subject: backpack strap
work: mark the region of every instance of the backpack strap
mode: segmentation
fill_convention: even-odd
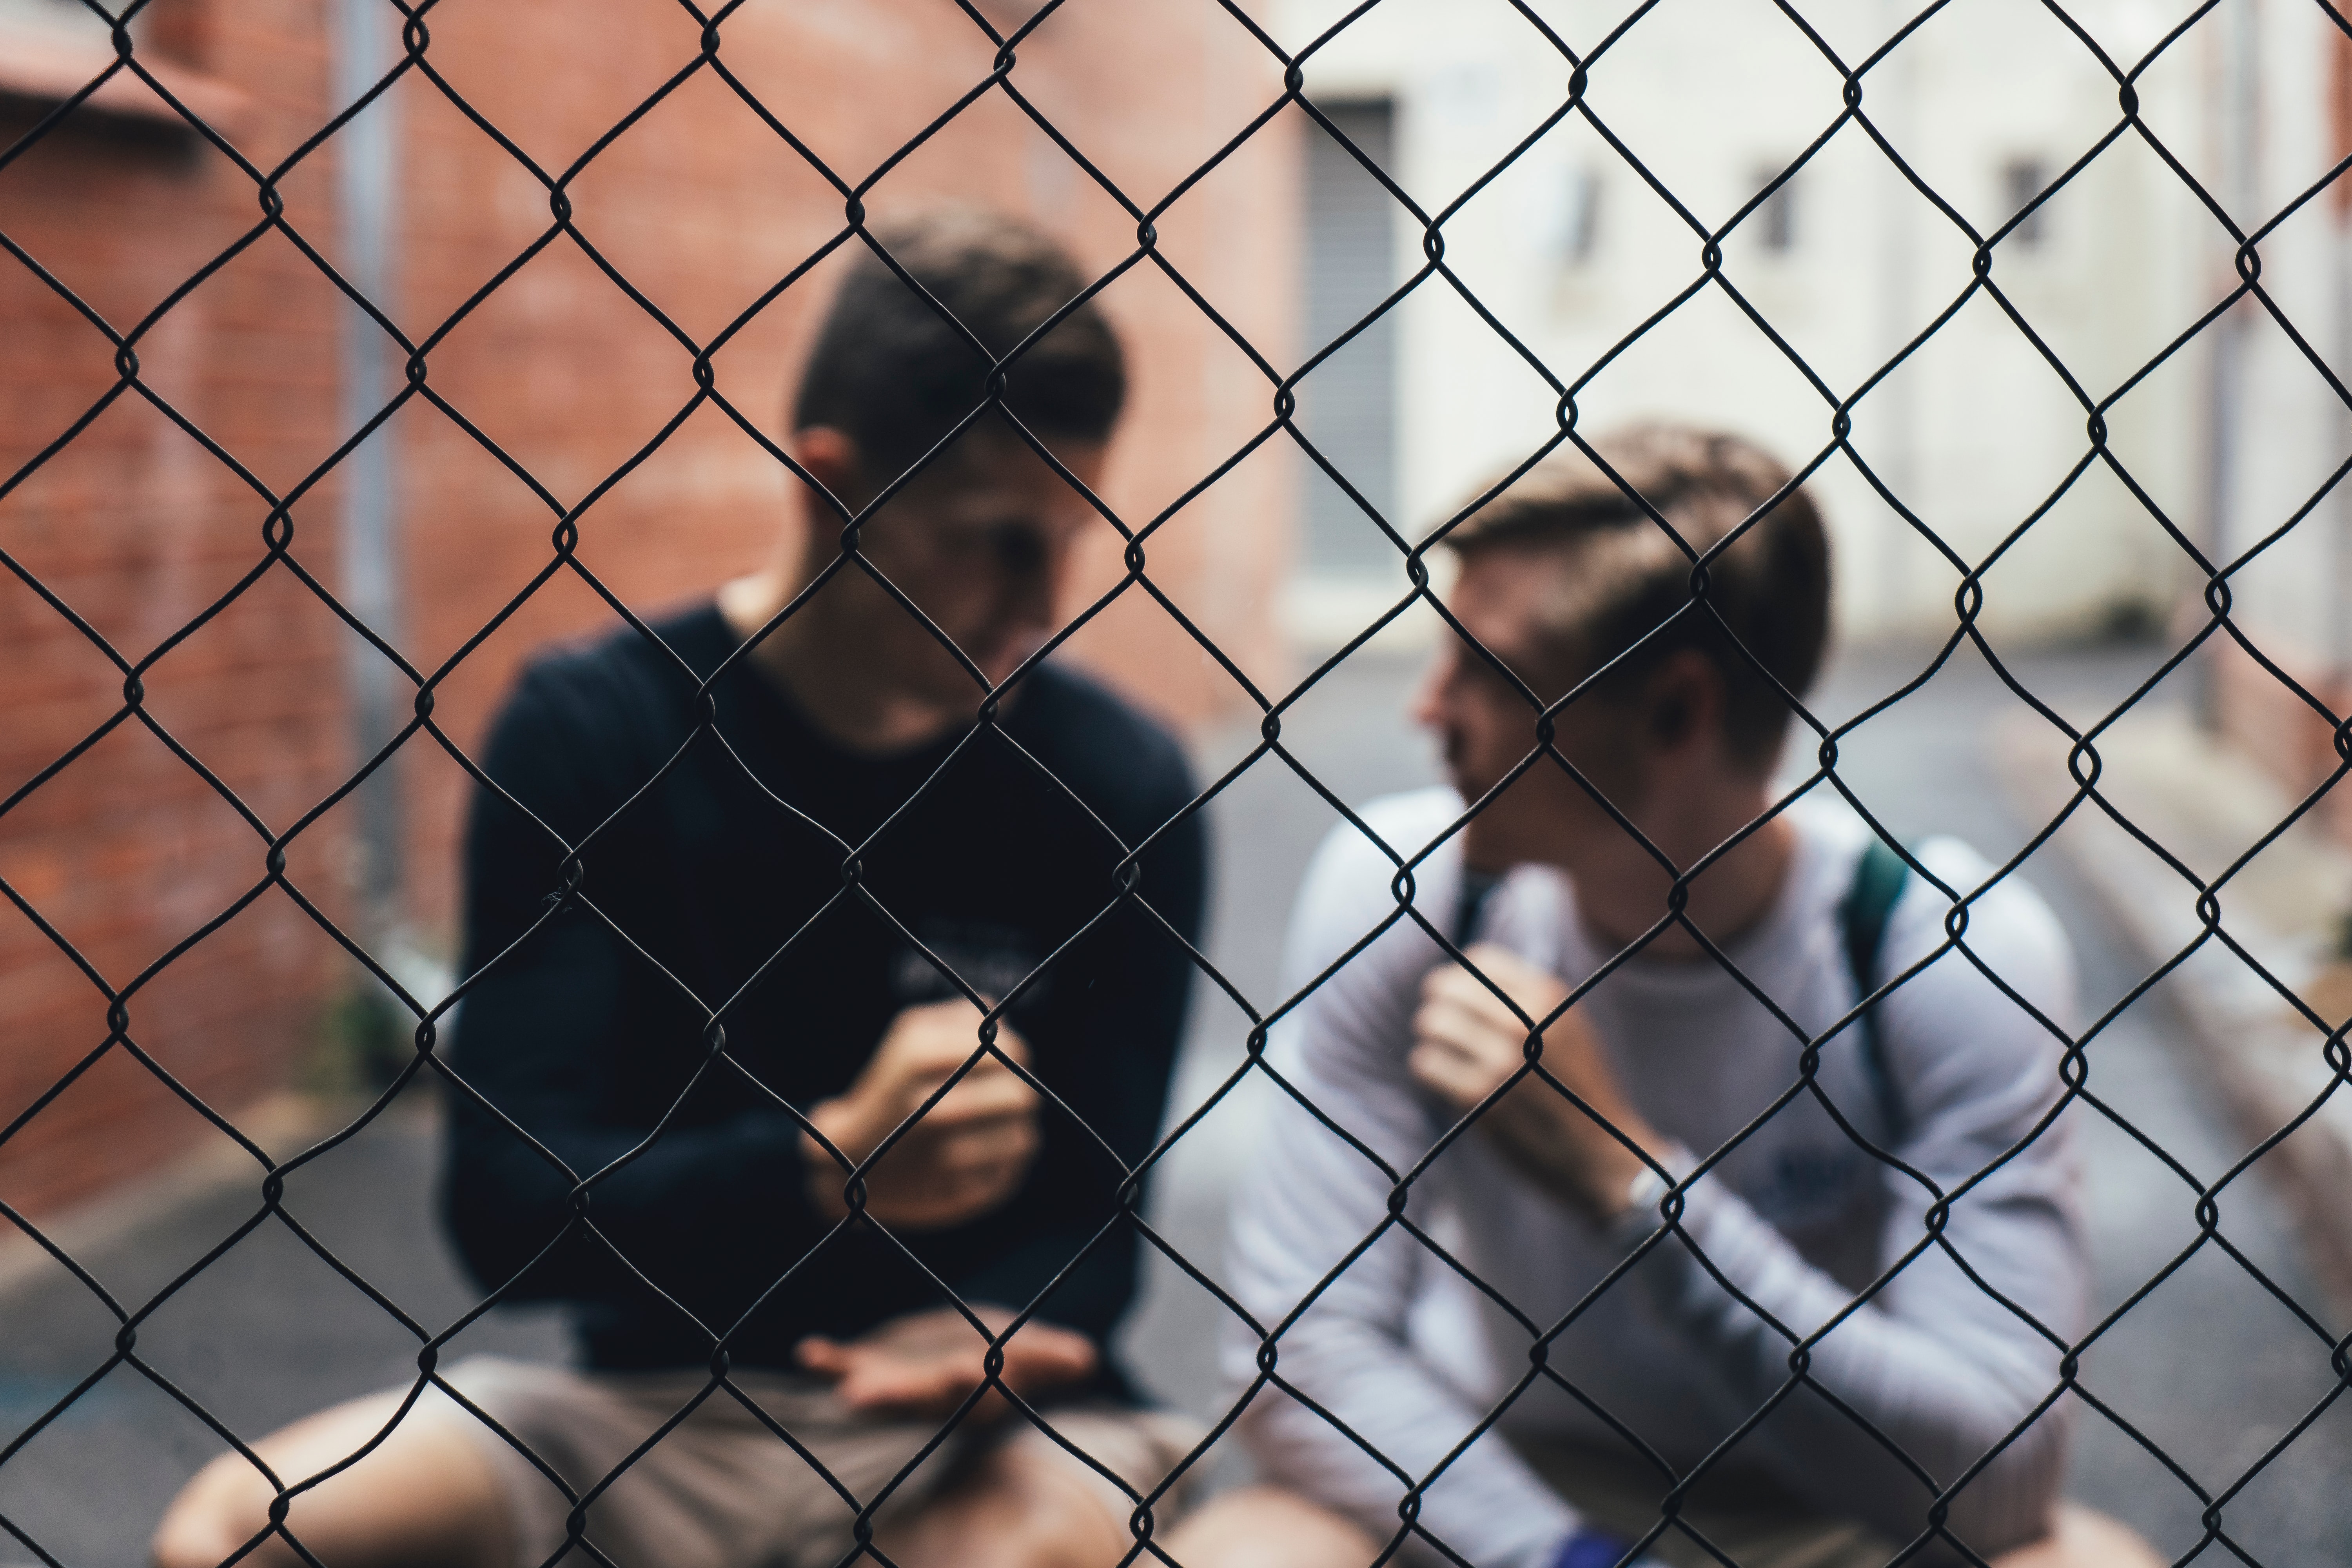
[[[1837,908],[1843,949],[1858,998],[1868,998],[1882,984],[1881,953],[1889,918],[1906,886],[1910,869],[1901,855],[1874,834],[1858,860],[1850,887]],[[1876,1005],[1872,1005],[1855,1021],[1864,1067],[1891,1139],[1899,1141],[1908,1129],[1902,1095],[1889,1067]]]
[[[1471,871],[1465,867],[1449,935],[1456,947],[1467,947],[1475,934],[1478,922],[1501,879],[1494,875]]]

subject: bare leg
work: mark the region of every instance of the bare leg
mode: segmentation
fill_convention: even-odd
[[[1046,1445],[1011,1444],[991,1451],[972,1475],[908,1520],[877,1532],[877,1545],[902,1568],[1114,1568],[1134,1547],[1128,1514],[1092,1474]],[[1259,1485],[1218,1497],[1159,1539],[1160,1547],[1184,1568],[1367,1568],[1380,1548],[1354,1525],[1288,1492]]]
[[[412,1414],[360,1463],[294,1498],[286,1524],[310,1552],[332,1568],[509,1568],[509,1522],[498,1477],[488,1458],[463,1431],[447,1421]],[[211,1461],[176,1496],[158,1528],[151,1549],[155,1568],[214,1568],[267,1527],[275,1489],[251,1463],[233,1451]],[[309,1417],[261,1440],[254,1448],[289,1486],[331,1467],[371,1441],[399,1407],[399,1395],[386,1394],[356,1400]],[[257,1568],[299,1568],[301,1560],[281,1535],[273,1534],[240,1563]]]
[[[1366,1568],[1379,1552],[1381,1544],[1354,1524],[1288,1491],[1262,1484],[1223,1494],[1184,1521],[1162,1543],[1171,1556],[1186,1568]]]
[[[2137,1534],[2117,1521],[2094,1510],[2071,1504],[2061,1505],[2055,1530],[2044,1540],[1995,1558],[1990,1568],[2160,1568],[2162,1560]]]
[[[1188,1519],[1162,1542],[1171,1556],[1186,1568],[1367,1568],[1381,1545],[1354,1524],[1289,1492],[1262,1485],[1223,1495]],[[2136,1533],[2105,1515],[2074,1505],[2064,1505],[2051,1537],[1993,1560],[1992,1568],[2161,1568],[2161,1560]]]

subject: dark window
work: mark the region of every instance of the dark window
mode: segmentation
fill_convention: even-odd
[[[1795,249],[1798,234],[1796,176],[1792,174],[1773,188],[1749,217],[1746,226],[1754,233],[1763,251],[1782,256]],[[1782,174],[1781,165],[1759,169],[1752,185],[1759,191],[1770,186]]]
[[[2001,172],[2004,214],[2013,217],[2040,197],[2049,180],[2047,166],[2038,158],[2018,158],[2004,163]],[[2009,239],[2013,244],[2027,247],[2038,247],[2047,238],[2046,204],[2027,214],[2010,233]]]
[[[1304,315],[1308,354],[1318,353],[1378,307],[1397,284],[1394,199],[1349,149],[1318,125],[1309,135],[1307,154]],[[1397,344],[1394,311],[1369,324],[1301,382],[1301,424],[1308,439],[1370,506],[1395,525]],[[1306,560],[1311,572],[1359,574],[1391,568],[1398,558],[1395,548],[1346,491],[1310,459],[1305,467]],[[1387,170],[1392,162],[1394,110],[1387,100],[1319,106],[1339,133],[1375,165]]]
[[[1601,237],[1603,184],[1598,171],[1587,166],[1570,171],[1565,196],[1561,237],[1562,258],[1570,265],[1584,265],[1595,256]]]

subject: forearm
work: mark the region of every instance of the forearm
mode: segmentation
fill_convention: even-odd
[[[2055,1347],[1990,1302],[1934,1248],[1907,1267],[1904,1289],[1882,1294],[1817,1339],[1811,1338],[1852,1304],[1852,1292],[1808,1263],[1787,1240],[1737,1197],[1705,1185],[1692,1194],[1683,1224],[1690,1242],[1753,1308],[1735,1298],[1677,1237],[1668,1237],[1641,1276],[1664,1318],[1716,1370],[1727,1396],[1726,1418],[1741,1419],[1780,1394],[1791,1378],[1792,1335],[1808,1340],[1804,1374],[1811,1385],[1781,1396],[1771,1427],[1782,1439],[1762,1451],[1802,1494],[1827,1510],[1864,1521],[1894,1542],[1906,1544],[1925,1529],[1932,1490],[1868,1428],[1898,1447],[1941,1488],[1948,1486],[2000,1444],[2009,1445],[1948,1501],[1948,1529],[1985,1557],[2039,1537],[2055,1502],[2065,1426],[2053,1409],[2011,1437],[2057,1381]],[[1958,1220],[1947,1232],[1966,1251],[1977,1227]],[[2037,1251],[2061,1256],[2064,1237],[2052,1235]]]
[[[1275,1108],[1257,1163],[1236,1195],[1229,1273],[1240,1305],[1276,1339],[1270,1348],[1242,1321],[1229,1324],[1223,1347],[1226,1384],[1237,1394],[1253,1385],[1267,1355],[1276,1382],[1256,1388],[1243,1429],[1254,1453],[1274,1478],[1340,1511],[1384,1539],[1401,1528],[1400,1503],[1443,1464],[1444,1471],[1418,1500],[1420,1528],[1480,1568],[1540,1568],[1575,1524],[1575,1515],[1493,1430],[1447,1460],[1488,1413],[1436,1374],[1411,1343],[1408,1326],[1430,1261],[1418,1240],[1394,1226],[1351,1258],[1356,1243],[1382,1227],[1391,1184],[1383,1173],[1286,1102]],[[1302,1073],[1306,1090],[1342,1125],[1368,1130],[1381,1145],[1412,1142],[1402,1124],[1419,1113],[1402,1096]],[[1410,1538],[1404,1550],[1415,1563],[1443,1561],[1424,1539]]]
[[[997,1301],[1021,1311],[1034,1309],[1040,1319],[1081,1332],[1099,1345],[1105,1345],[1134,1296],[1137,1245],[1131,1223],[1106,1215],[1101,1224],[1072,1221],[1041,1227],[971,1270],[948,1281],[960,1298],[967,1302]]]
[[[1444,1471],[1418,1497],[1417,1525],[1478,1568],[1545,1568],[1577,1523],[1577,1516],[1492,1429],[1448,1461],[1488,1412],[1421,1359],[1408,1329],[1434,1261],[1419,1242],[1393,1225],[1359,1254],[1354,1248],[1388,1221],[1396,1173],[1414,1167],[1441,1130],[1405,1077],[1400,1050],[1423,974],[1441,954],[1414,925],[1396,924],[1325,980],[1278,1030],[1267,1058],[1296,1091],[1347,1133],[1344,1140],[1287,1096],[1274,1097],[1254,1164],[1236,1190],[1228,1273],[1240,1305],[1275,1339],[1273,1373],[1348,1428],[1347,1432],[1275,1384],[1257,1386],[1241,1430],[1274,1478],[1347,1514],[1384,1541],[1401,1530],[1400,1503],[1441,1464]],[[1394,910],[1391,864],[1349,827],[1325,842],[1299,902],[1284,965],[1286,988],[1304,986]],[[1418,846],[1459,804],[1421,800],[1369,816],[1378,833]],[[1224,1334],[1224,1381],[1236,1394],[1255,1384],[1266,1345],[1237,1320]],[[1451,910],[1458,885],[1456,862],[1441,855],[1421,875],[1422,908]],[[1410,1536],[1402,1552],[1414,1564],[1444,1561],[1425,1539]],[[1439,1176],[1418,1184],[1415,1208],[1439,1200]]]
[[[469,1106],[453,1113],[443,1201],[449,1227],[469,1268],[485,1285],[501,1285],[545,1256],[516,1287],[524,1296],[594,1298],[643,1289],[629,1278],[632,1269],[680,1298],[738,1294],[771,1281],[822,1237],[825,1228],[804,1199],[795,1124],[786,1115],[749,1114],[717,1125],[667,1131],[626,1163],[615,1165],[644,1142],[644,1133],[586,1125],[545,1113],[525,1119],[534,1139],[587,1184],[583,1207],[564,1171],[481,1110]]]

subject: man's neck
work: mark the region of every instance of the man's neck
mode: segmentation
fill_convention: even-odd
[[[801,715],[828,741],[855,755],[884,756],[913,750],[948,734],[967,720],[968,715],[894,686],[857,653],[855,637],[838,635],[826,625],[821,594],[766,636],[748,657],[754,668],[788,696]],[[739,641],[757,634],[793,596],[792,580],[782,569],[773,568],[722,584],[716,597],[720,614]]]
[[[1759,924],[1769,914],[1787,880],[1795,848],[1796,832],[1784,815],[1769,821],[1712,862],[1686,885],[1685,916],[1714,944],[1733,940]],[[1665,913],[1673,877],[1637,845],[1631,844],[1567,868],[1576,888],[1578,910],[1589,933],[1607,951],[1620,950],[1645,935]],[[1654,843],[1677,864],[1687,867],[1762,813],[1766,804],[1759,790],[1754,802],[1650,829]],[[1685,961],[1701,957],[1706,949],[1683,923],[1667,925],[1642,952],[1646,960]]]

